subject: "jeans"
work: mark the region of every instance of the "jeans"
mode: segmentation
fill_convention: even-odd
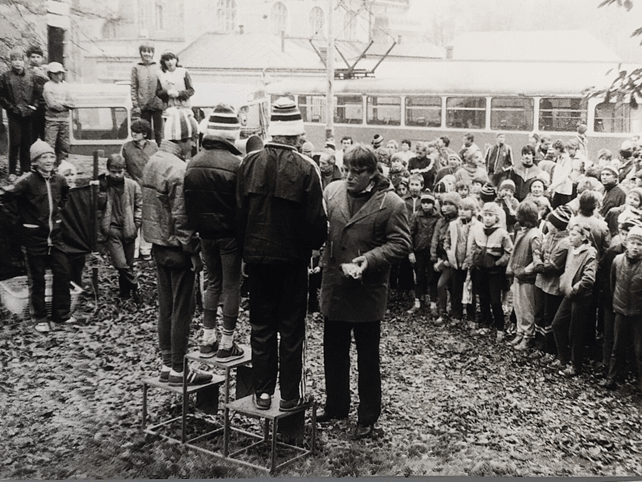
[[[17,170],[18,156],[20,160],[20,168],[22,174],[29,172],[31,164],[30,157],[30,150],[32,135],[32,128],[30,118],[24,118],[14,115],[8,114],[9,142],[8,165],[9,163],[9,174],[17,174]]]
[[[305,320],[307,304],[307,261],[273,264],[247,264],[249,279],[251,339],[254,388],[256,394],[274,394],[278,375],[282,400],[292,400],[300,396],[299,387],[302,375],[302,366],[303,344],[305,336]],[[280,333],[280,345],[277,337]]]
[[[552,323],[552,327],[556,343],[559,358],[563,365],[571,361],[577,372],[581,371],[583,361],[586,329],[589,314],[592,302],[591,296],[575,299],[571,299],[564,297],[559,307]]]
[[[159,307],[159,315],[157,328],[159,340],[159,346],[162,354],[163,364],[178,372],[183,372],[183,361],[187,348],[191,321],[193,313],[193,303],[195,275],[191,268],[191,256],[180,248],[176,248],[153,245],[153,251],[156,262],[157,280]]]
[[[163,125],[162,110],[141,110],[141,118],[149,122],[152,126],[155,141],[159,147],[163,136]]]
[[[535,334],[535,285],[530,283],[521,283],[514,281],[512,288],[514,309],[517,321],[517,334],[522,336],[527,339],[532,339]]]
[[[611,355],[608,376],[609,381],[614,381],[621,370],[625,357],[625,352],[630,339],[632,339],[637,367],[638,385],[642,390],[642,315],[626,316],[616,313],[615,315],[613,351]]]
[[[340,418],[347,417],[350,409],[350,347],[353,332],[357,350],[359,403],[358,410],[358,423],[364,425],[372,425],[377,421],[381,413],[382,393],[380,369],[380,322],[355,322],[333,321],[326,318],[324,332],[324,361],[326,392],[326,399],[325,410],[327,414]]]
[[[45,141],[55,150],[56,156],[56,165],[59,166],[62,160],[66,160],[69,156],[69,125],[67,121],[56,121],[46,120],[45,127]]]
[[[217,311],[221,295],[223,299],[223,325],[225,330],[235,330],[239,310],[241,267],[241,254],[235,238],[225,238],[223,239],[201,239],[201,255],[207,271],[207,281],[203,299],[203,309]],[[215,326],[205,326],[205,328],[215,328]]]
[[[31,290],[30,296],[32,320],[39,322],[47,321],[47,311],[45,299],[45,291],[46,287],[45,276],[47,265],[51,268],[53,276],[52,295],[52,320],[60,324],[70,318],[70,305],[71,301],[69,275],[69,265],[66,253],[55,247],[51,247],[49,255],[34,255],[23,249],[26,261],[27,272]]]

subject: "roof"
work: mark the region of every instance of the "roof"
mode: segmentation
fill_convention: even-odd
[[[622,60],[616,54],[588,32],[583,30],[571,30],[567,31],[513,31],[469,32],[463,33],[455,38],[451,44],[453,48],[453,59],[460,60],[536,61],[579,62],[618,62]]]

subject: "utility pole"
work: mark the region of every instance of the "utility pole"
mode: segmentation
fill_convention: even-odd
[[[334,49],[333,24],[333,6],[334,0],[328,0],[327,35],[328,40],[327,45],[326,65],[327,71],[326,111],[326,139],[334,138],[333,119],[334,111],[333,107],[334,97],[333,92],[334,70]]]

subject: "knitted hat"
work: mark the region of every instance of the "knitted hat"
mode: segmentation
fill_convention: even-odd
[[[423,202],[426,201],[435,204],[435,198],[434,194],[430,191],[424,191],[421,195],[420,199],[422,203]]]
[[[619,174],[618,170],[613,166],[611,165],[607,165],[601,168],[600,174],[603,172],[607,171],[612,173],[617,179],[619,175]]]
[[[137,119],[133,121],[132,122],[131,127],[131,131],[135,133],[143,133],[149,135],[149,134],[151,130],[151,125],[147,120],[143,119]]]
[[[384,139],[381,135],[377,134],[376,134],[373,139],[372,142],[373,147],[376,149],[380,147],[381,147],[382,143],[383,143]]]
[[[42,49],[39,45],[30,45],[26,52],[26,56],[29,57],[34,54],[41,55],[39,56],[44,56],[44,53]]]
[[[558,229],[562,231],[566,229],[570,220],[573,215],[571,208],[566,205],[561,205],[554,210],[547,216],[546,220],[550,222],[554,226]]]
[[[483,206],[482,210],[482,214],[490,214],[494,215],[498,218],[498,222],[502,220],[502,216],[503,210],[501,206],[498,203],[494,202],[486,202]]]
[[[515,183],[511,180],[509,179],[505,179],[500,185],[498,191],[501,191],[505,189],[509,189],[510,190],[514,193],[516,192],[516,187]]]
[[[642,205],[642,188],[633,188],[626,194],[631,194],[633,193],[637,195],[640,201],[640,205]]]
[[[442,196],[441,201],[442,206],[448,203],[453,205],[459,208],[460,204],[461,204],[462,200],[461,196],[458,193],[454,192],[447,192]]]
[[[494,187],[490,183],[486,183],[482,188],[480,192],[480,198],[483,202],[487,203],[495,201],[496,197],[497,197],[497,193]]]
[[[209,116],[207,127],[207,134],[213,136],[218,136],[223,138],[237,140],[240,134],[240,123],[237,115],[232,107],[224,104],[218,104]]]
[[[64,73],[66,72],[64,68],[61,63],[57,62],[51,62],[46,67],[48,72],[52,74],[59,73]]]
[[[470,210],[474,213],[478,212],[479,204],[474,198],[468,197],[466,197],[461,201],[460,206],[460,210]]]
[[[435,186],[434,189],[435,194],[436,193],[441,193],[439,194],[448,193],[449,191],[449,185],[441,179]]]
[[[247,139],[246,146],[246,153],[254,152],[255,151],[259,151],[263,149],[263,143],[262,139],[258,136],[256,135],[252,135]]]
[[[570,230],[577,229],[584,238],[589,238],[591,234],[591,230],[589,225],[583,222],[573,224]]]
[[[286,97],[283,97],[276,100],[272,106],[272,110],[269,129],[270,136],[295,136],[302,135],[305,131],[302,119],[301,113],[292,100]]]
[[[194,138],[198,132],[198,126],[191,110],[187,109],[180,109],[175,107],[171,107],[166,110],[166,118],[164,128],[164,138],[168,140],[181,140]]]
[[[47,143],[39,139],[34,142],[30,148],[30,158],[32,163],[42,155],[46,153],[50,153],[55,155],[54,149]]]
[[[627,236],[627,239],[634,237],[642,239],[642,227],[638,225],[631,228]]]

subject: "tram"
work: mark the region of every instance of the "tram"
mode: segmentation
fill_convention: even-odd
[[[384,78],[368,78],[334,81],[334,135],[337,142],[344,136],[351,136],[355,142],[369,143],[376,134],[399,142],[404,139],[412,141],[431,140],[444,135],[450,137],[452,149],[459,150],[464,133],[471,132],[480,148],[495,143],[497,132],[505,133],[507,143],[517,150],[527,143],[530,133],[535,132],[564,140],[574,137],[579,122],[587,124],[589,156],[596,159],[599,148],[609,148],[616,154],[622,141],[642,131],[642,109],[631,107],[629,98],[621,97],[607,101],[599,98],[588,98],[584,93],[588,88],[609,86],[618,65],[577,63],[485,62],[444,60],[424,63],[413,69],[400,68],[396,75]],[[306,127],[306,137],[317,146],[322,146],[325,139],[326,118],[325,101],[327,80],[287,80],[268,85],[267,90],[272,99],[287,95],[299,105]]]

